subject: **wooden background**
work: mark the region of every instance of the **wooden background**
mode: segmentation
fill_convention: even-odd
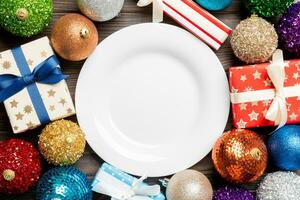
[[[125,3],[121,13],[118,17],[110,21],[103,23],[96,23],[99,33],[100,41],[116,31],[130,25],[140,23],[151,21],[151,6],[144,8],[138,8],[136,5],[137,0],[125,0]],[[50,36],[52,26],[60,17],[68,13],[79,12],[76,5],[76,0],[54,0],[54,14],[52,22],[41,34],[30,38],[21,38],[13,36],[0,28],[0,52],[21,44],[28,42],[45,35]],[[25,139],[31,141],[37,146],[37,136],[40,132],[41,128],[18,135],[13,135],[4,107],[1,104],[0,109],[0,139],[1,141],[12,137]],[[233,4],[225,10],[211,13],[224,22],[233,29],[238,24],[240,20],[245,18],[246,16],[244,9],[241,4],[240,0],[233,0]],[[92,180],[96,172],[103,161],[94,153],[88,145],[87,146],[84,155],[75,165],[87,174],[90,180]],[[225,183],[214,170],[209,153],[209,155],[193,167],[192,168],[203,172],[211,181],[215,190],[219,186]],[[64,73],[70,75],[70,77],[67,81],[73,97],[74,98],[75,87],[78,75],[83,64],[83,62],[70,62],[60,59]],[[240,64],[234,56],[227,40],[225,45],[215,53],[221,61],[226,71],[229,66],[238,65]],[[10,196],[0,195],[0,200],[6,200],[10,199],[19,200],[31,200],[35,199],[35,188],[33,188],[24,194],[16,196]],[[94,199],[99,200],[106,200],[111,199],[105,196],[94,193]],[[256,184],[244,185],[252,191],[256,190]],[[176,23],[170,19],[166,17],[164,22],[176,25]],[[43,167],[44,171],[52,167],[48,165],[43,160]],[[231,129],[231,118],[230,116],[226,129]],[[155,183],[157,179],[150,179],[149,183]],[[71,120],[76,121],[76,117],[72,117]],[[268,171],[273,168],[271,166]],[[260,129],[259,132],[264,131]]]

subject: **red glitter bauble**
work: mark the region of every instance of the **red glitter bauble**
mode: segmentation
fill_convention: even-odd
[[[268,156],[267,149],[262,139],[254,132],[249,130],[243,129],[234,129],[224,133],[222,137],[220,137],[214,146],[212,153],[212,158],[214,165],[216,169],[222,177],[228,181],[235,183],[248,183],[256,181],[264,172],[266,168]]]
[[[38,152],[31,143],[23,140],[17,139],[11,139],[9,140],[0,142],[0,193],[7,194],[17,194],[22,193],[26,191],[37,182],[41,174],[41,164],[40,157]]]

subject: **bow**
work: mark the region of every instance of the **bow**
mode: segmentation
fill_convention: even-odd
[[[131,187],[130,190],[123,193],[120,198],[116,198],[112,197],[111,200],[151,200],[153,199],[148,196],[155,196],[160,194],[160,186],[158,185],[148,186],[144,186],[142,185],[144,180],[148,177],[144,176],[134,182]]]
[[[140,177],[142,178],[137,179],[122,171],[106,163],[104,163],[98,171],[92,184],[92,190],[96,192],[110,196],[112,200],[165,200],[164,196],[160,192],[160,185],[155,185],[149,186],[143,182],[146,178],[146,176]]]
[[[41,63],[36,67],[34,69],[30,74],[27,74],[23,76],[19,76],[11,74],[6,74],[0,75],[0,102],[2,102],[14,95],[28,86],[37,82],[39,83],[48,84],[55,84],[61,81],[62,80],[67,78],[67,76],[63,74],[58,66],[59,62],[55,56],[53,55]]]
[[[138,7],[144,7],[150,5],[152,2],[153,6],[152,21],[158,23],[163,21],[163,0],[139,0],[137,4]]]
[[[285,69],[286,63],[284,63],[283,54],[282,50],[277,49],[273,55],[272,59],[272,63],[267,67],[267,72],[275,88],[275,97],[265,116],[267,120],[274,121],[276,125],[277,123],[278,125],[278,129],[285,125],[285,124],[287,120],[287,112],[286,101],[284,91]]]

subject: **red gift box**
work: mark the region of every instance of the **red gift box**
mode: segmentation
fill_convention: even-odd
[[[238,67],[231,67],[229,70],[229,79],[231,91],[231,97],[234,126],[238,128],[248,128],[279,125],[277,124],[279,123],[266,119],[266,115],[276,95],[276,90],[268,74],[267,69],[270,66],[271,62],[266,63]],[[283,68],[285,73],[284,82],[284,96],[285,102],[284,106],[287,111],[287,115],[286,124],[294,124],[300,122],[300,60],[293,60],[285,61],[285,67]],[[246,100],[238,101],[237,102],[236,97],[240,97],[246,94],[247,95],[251,94],[252,98]]]

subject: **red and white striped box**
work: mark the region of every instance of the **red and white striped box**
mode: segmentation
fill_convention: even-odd
[[[232,29],[203,9],[199,7],[196,3],[191,0],[162,0],[164,13],[165,13],[175,20],[184,27],[194,34],[194,35],[202,40],[214,49],[218,50],[230,34]]]

